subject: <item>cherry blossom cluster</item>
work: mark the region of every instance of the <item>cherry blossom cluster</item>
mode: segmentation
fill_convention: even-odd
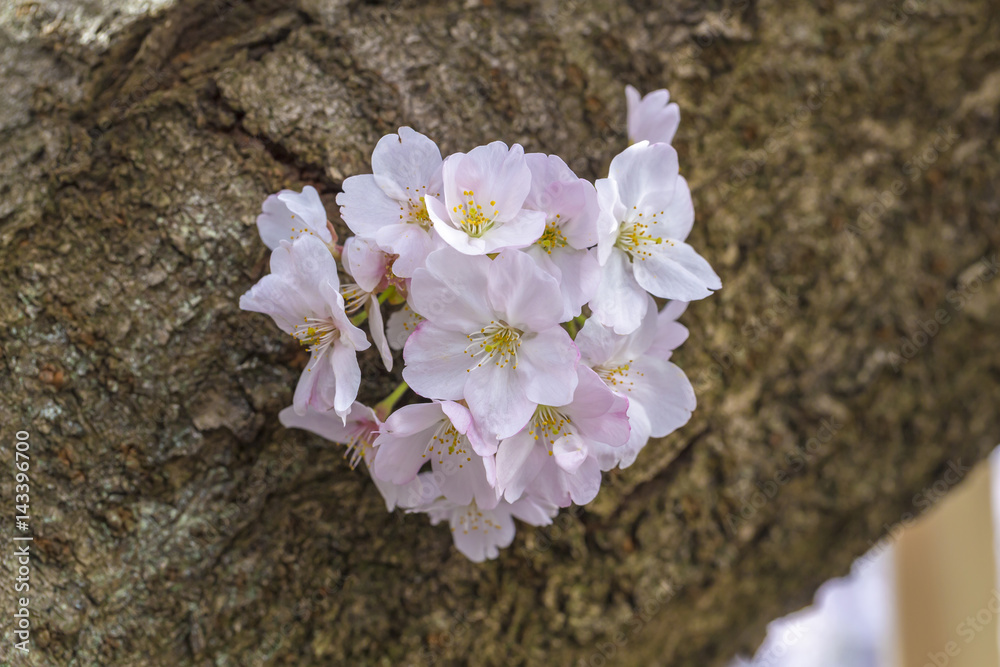
[[[429,514],[432,524],[449,523],[457,549],[474,562],[494,557],[514,540],[514,517],[532,525],[548,525],[561,507],[592,502],[599,490],[603,471],[630,466],[650,438],[665,436],[687,422],[697,402],[690,381],[669,358],[689,333],[677,320],[689,301],[705,298],[722,285],[709,263],[685,242],[695,220],[692,198],[671,143],[681,117],[665,89],[643,96],[627,87],[629,147],[612,159],[608,176],[593,183],[576,176],[561,158],[495,142],[443,158],[434,141],[406,126],[378,141],[372,156],[372,174],[348,177],[336,199],[344,223],[354,233],[341,244],[314,187],[268,196],[256,226],[271,252],[269,273],[240,298],[240,307],[268,315],[311,355],[294,391],[293,404],[280,413],[281,424],[314,432],[346,447],[352,467],[363,461],[388,507]],[[374,344],[387,371],[393,370],[393,350],[402,350],[402,384],[374,407],[356,401],[362,374],[356,354]]]

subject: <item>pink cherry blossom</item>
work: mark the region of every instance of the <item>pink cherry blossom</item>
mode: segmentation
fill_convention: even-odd
[[[676,150],[665,144],[652,144],[644,141],[631,146],[612,160],[609,178],[597,181],[598,198],[601,208],[599,224],[598,256],[602,266],[601,282],[590,306],[597,319],[620,334],[627,334],[638,328],[646,310],[646,292],[664,298],[688,301],[704,298],[721,287],[721,281],[706,260],[684,241],[692,228],[694,215],[690,191],[684,178],[679,176]]]
[[[477,423],[486,434],[502,438],[518,433],[540,404],[558,406],[571,402],[577,381],[578,350],[560,323],[564,304],[557,283],[524,253],[507,249],[491,260],[487,257],[467,256],[447,248],[429,255],[425,268],[415,272],[411,285],[411,299],[416,312],[427,319],[409,336],[404,349],[404,379],[416,393],[429,398],[455,401],[465,399]]]
[[[345,270],[356,282],[344,284],[341,288],[341,292],[345,298],[345,307],[348,314],[358,312],[363,308],[368,315],[369,330],[386,369],[392,371],[393,359],[387,337],[377,292],[387,289],[391,285],[402,285],[403,281],[393,275],[391,270],[392,258],[384,252],[371,240],[355,236],[347,239],[343,247],[342,260]]]
[[[390,348],[399,350],[403,349],[406,341],[416,328],[425,318],[415,313],[407,302],[399,309],[395,311],[390,315],[386,329],[386,335]]]
[[[352,406],[344,423],[334,412],[318,412],[309,407],[305,415],[298,415],[291,406],[279,412],[279,420],[285,427],[307,430],[335,443],[346,445],[345,458],[349,457],[351,468],[356,467],[359,461],[363,459],[373,481],[383,498],[388,512],[401,505],[401,500],[413,497],[419,484],[416,480],[403,485],[397,485],[380,479],[371,474],[372,463],[377,451],[374,441],[381,426],[374,410],[356,401]]]
[[[647,296],[649,303],[640,327],[628,335],[619,335],[593,318],[587,321],[575,340],[581,351],[581,364],[590,367],[615,393],[628,398],[628,418],[632,429],[628,443],[622,448],[603,447],[594,450],[602,470],[617,466],[624,468],[629,466],[650,437],[663,437],[687,423],[697,404],[693,387],[682,370],[668,360],[673,350],[686,339],[688,330],[674,320],[684,311],[685,303],[672,302],[662,313],[657,313],[655,301]]]
[[[510,148],[498,141],[474,149],[467,154],[457,153],[450,156],[444,162],[442,175],[444,198],[426,197],[428,212],[436,231],[445,242],[463,254],[480,255],[497,252],[505,248],[518,248],[528,246],[541,236],[545,227],[545,213],[523,208],[531,187],[532,174],[526,162],[522,147],[516,144]]]
[[[507,501],[515,501],[529,490],[531,496],[564,507],[572,503],[587,504],[597,495],[601,480],[600,466],[595,454],[597,447],[620,448],[629,440],[628,401],[621,395],[611,391],[594,371],[582,365],[577,369],[579,381],[571,403],[562,407],[539,406],[528,423],[519,433],[500,442],[496,457],[498,487]]]
[[[426,512],[430,517],[432,526],[447,521],[450,527],[454,543],[458,551],[475,563],[499,557],[499,549],[508,547],[512,543],[516,529],[513,519],[516,518],[530,525],[537,526],[550,525],[559,508],[547,501],[525,496],[511,504],[502,499],[492,508],[481,508],[475,501],[467,504],[457,503],[441,495],[431,475],[423,472],[418,478],[422,485],[422,496],[433,499],[408,512]]]
[[[284,241],[273,252],[270,260],[271,272],[239,299],[241,309],[268,314],[281,329],[295,338],[310,350],[310,361],[300,378],[293,399],[293,405],[297,414],[304,415],[309,405],[319,411],[334,409],[344,422],[356,397],[360,382],[360,369],[356,356],[357,351],[367,349],[370,345],[363,332],[351,323],[345,311],[344,299],[340,292],[336,264],[328,247],[315,236],[303,235],[293,243]]]
[[[408,127],[400,127],[397,134],[386,135],[378,142],[372,156],[372,174],[352,176],[343,181],[343,192],[336,197],[345,223],[356,235],[372,240],[386,252],[397,256],[391,270],[399,277],[409,277],[420,266],[428,253],[443,244],[433,231],[426,207],[427,197],[440,195],[442,161],[439,149],[433,141]]]
[[[499,499],[495,487],[495,462],[492,455],[496,450],[496,441],[484,439],[479,433],[468,409],[457,403],[445,401],[407,405],[393,412],[382,426],[375,443],[378,448],[373,469],[377,478],[402,486],[414,479],[422,466],[430,461],[433,479],[441,493],[450,500],[461,505],[466,505],[474,501],[479,507],[493,508]]]
[[[326,244],[333,244],[336,240],[328,225],[326,211],[315,188],[307,185],[303,189],[301,193],[286,189],[267,197],[262,207],[262,212],[257,219],[257,227],[262,240],[269,249],[274,250],[279,247],[281,241],[293,241],[303,234],[314,235]]]
[[[629,142],[634,144],[642,141],[670,144],[679,126],[680,120],[679,106],[675,103],[669,103],[670,95],[666,89],[657,90],[643,96],[629,84],[626,88],[627,112],[627,123]]]
[[[524,205],[528,208],[544,212],[546,216],[546,226],[540,238],[524,250],[541,268],[554,277],[561,287],[563,299],[563,320],[568,320],[580,315],[582,306],[592,298],[600,281],[601,270],[595,254],[587,250],[597,242],[597,221],[598,209],[596,191],[590,182],[577,177],[558,156],[534,153],[524,156],[532,175],[531,189]]]

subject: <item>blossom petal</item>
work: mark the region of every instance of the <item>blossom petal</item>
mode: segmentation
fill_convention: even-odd
[[[495,317],[487,298],[488,278],[491,262],[487,257],[472,257],[461,254],[448,247],[429,254],[426,261],[426,268],[415,271],[410,288],[410,297],[414,311],[444,328],[465,333],[478,330]]]
[[[500,438],[508,437],[520,431],[532,416],[537,403],[529,399],[520,381],[520,374],[516,372],[508,365],[503,366],[493,363],[484,363],[470,371],[465,387],[464,396],[476,422],[484,434]]]
[[[628,334],[639,327],[648,307],[647,294],[637,281],[633,273],[633,266],[624,252],[616,248],[610,254],[608,262],[604,265],[598,289],[590,304],[593,313],[603,325],[613,328],[617,334]]]
[[[561,406],[572,402],[578,381],[577,366],[579,359],[579,351],[573,341],[562,327],[555,326],[538,333],[523,341],[518,353],[517,370],[527,398],[534,403],[552,406]]]
[[[437,188],[427,193],[428,186],[434,187],[441,168],[442,160],[439,148],[430,138],[406,126],[399,128],[398,133],[383,136],[376,145],[372,155],[372,170],[380,186],[389,196],[401,201],[427,194],[437,194]]]
[[[337,195],[336,201],[340,208],[342,218],[351,231],[357,235],[372,238],[381,227],[392,224],[398,224],[407,213],[401,203],[387,195],[383,189],[379,187],[373,174],[349,176],[342,184],[343,191]]]
[[[635,279],[640,286],[655,296],[663,298],[691,301],[707,297],[722,286],[719,276],[715,273],[710,264],[689,245],[681,241],[650,246],[653,250],[641,261],[636,261],[632,264]]]
[[[300,194],[290,190],[283,190],[279,193],[268,197],[262,206],[262,212],[258,217],[256,222],[262,241],[272,250],[278,248],[283,240],[293,240],[304,234],[315,235],[325,243],[331,243],[333,238],[327,226],[327,215],[315,187],[306,185]]]
[[[513,250],[506,250],[498,255],[492,262],[489,268],[487,293],[493,309],[510,325],[525,330],[536,331],[556,326],[561,320],[563,308],[559,285],[553,277],[541,270],[528,254]]]
[[[475,364],[466,352],[469,340],[467,335],[441,328],[431,322],[422,322],[409,337],[404,348],[404,359],[403,378],[417,394],[425,397],[447,400],[459,400],[463,398],[466,383],[470,374],[468,369]]]
[[[640,141],[616,156],[612,161],[609,171],[609,178],[617,184],[620,199],[628,211],[637,208],[647,194],[657,191],[673,193],[679,173],[679,164],[676,150],[664,143],[651,144],[645,141]]]

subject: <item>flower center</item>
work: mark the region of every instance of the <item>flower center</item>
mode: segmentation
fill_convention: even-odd
[[[488,534],[490,530],[500,531],[501,526],[493,520],[492,512],[489,516],[484,516],[474,501],[462,512],[462,510],[455,510],[462,513],[452,519],[452,532],[456,531],[455,522],[465,535],[472,531],[482,530],[484,534]]]
[[[505,367],[510,362],[513,370],[517,368],[517,355],[522,331],[503,322],[492,321],[479,331],[467,335],[470,342],[465,351],[476,362],[476,367],[481,367],[485,362],[493,361],[496,366]]]
[[[372,445],[373,435],[377,435],[378,427],[372,423],[368,422],[363,422],[358,424],[356,428],[345,443],[346,447],[344,458],[349,458],[349,465],[353,470],[358,464]]]
[[[618,391],[630,391],[635,382],[628,380],[628,373],[630,368],[630,364],[634,361],[630,359],[628,362],[615,367],[598,366],[593,369],[602,380],[612,389]]]
[[[443,464],[445,457],[458,457],[458,467],[462,468],[465,462],[472,461],[469,452],[471,446],[466,436],[458,432],[449,421],[445,421],[440,426],[429,442],[427,449],[421,457],[425,458],[429,455],[437,455],[439,465]]]
[[[312,353],[315,352],[316,363],[334,341],[339,339],[339,331],[331,319],[324,319],[303,317],[303,323],[294,326],[292,336],[296,339]],[[306,370],[311,371],[312,366]]]
[[[499,211],[495,209],[496,201],[490,201],[490,207],[493,208],[492,216],[489,215],[489,209],[484,210],[482,205],[476,204],[474,191],[468,190],[463,192],[463,196],[468,197],[467,201],[453,208],[453,212],[462,218],[460,226],[469,236],[479,238],[495,226]]]
[[[554,220],[547,224],[543,233],[536,243],[544,249],[548,254],[552,254],[553,249],[564,248],[568,243],[560,228],[557,226],[558,220]],[[561,217],[557,214],[556,218]]]
[[[620,223],[619,232],[615,245],[629,255],[633,259],[637,258],[643,261],[652,256],[649,247],[663,244],[664,238],[657,236],[653,236],[650,232],[650,225],[641,219],[643,214],[639,213],[638,218],[624,221]],[[657,214],[653,213],[649,220],[654,220]],[[674,245],[673,241],[666,239],[666,243]]]
[[[528,433],[537,441],[541,440],[552,457],[552,446],[560,437],[571,435],[572,420],[556,408],[548,406],[539,406],[536,410],[528,427]]]
[[[430,229],[432,225],[427,209],[424,197],[426,194],[426,186],[421,186],[415,190],[406,187],[408,197],[405,202],[401,202],[399,219],[404,223],[414,224],[426,230]],[[441,196],[437,194],[434,196]]]
[[[346,313],[351,314],[356,312],[365,306],[371,295],[356,284],[350,283],[345,283],[340,290],[345,300],[345,309]]]

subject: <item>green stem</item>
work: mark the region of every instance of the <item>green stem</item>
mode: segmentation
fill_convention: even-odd
[[[351,318],[351,323],[356,326],[360,326],[362,324],[367,320],[368,314],[367,309],[358,313]]]
[[[391,286],[380,294],[378,298],[378,303],[382,304],[396,293],[395,286]]]
[[[393,391],[375,406],[375,410],[376,414],[380,420],[386,419],[399,399],[402,397],[409,388],[406,382],[401,382]]]
[[[571,338],[575,340],[577,333],[577,328],[575,320],[570,320],[564,324],[564,326],[568,332]]]

